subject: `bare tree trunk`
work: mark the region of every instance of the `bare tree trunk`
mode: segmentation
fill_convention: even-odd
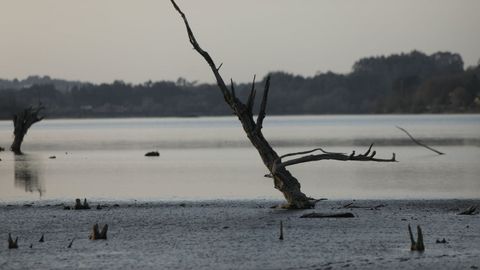
[[[369,156],[370,148],[364,155],[355,155],[354,152],[349,156],[341,153],[331,153],[318,149],[306,152],[302,152],[289,154],[279,157],[262,134],[263,121],[266,115],[266,108],[270,83],[270,78],[267,76],[259,111],[256,122],[253,118],[253,107],[256,93],[255,86],[255,77],[254,77],[250,94],[246,103],[243,103],[236,97],[233,80],[231,80],[231,86],[229,90],[219,72],[221,65],[217,67],[209,53],[203,50],[198,43],[189,24],[185,15],[173,0],[171,2],[184,21],[190,42],[194,49],[201,55],[211,68],[225,101],[240,121],[245,132],[252,145],[256,148],[264,164],[270,172],[270,176],[274,179],[274,187],[282,193],[288,203],[282,207],[292,209],[306,209],[314,207],[317,200],[307,197],[301,190],[301,186],[299,182],[285,167],[305,162],[327,159],[339,160],[376,161],[395,161],[395,156],[388,160],[373,158],[375,151]],[[282,158],[301,154],[310,153],[317,150],[321,150],[324,154],[306,156],[282,162]]]
[[[21,146],[25,136],[27,134],[28,130],[31,126],[37,122],[41,121],[45,117],[39,117],[39,112],[45,108],[41,105],[36,108],[29,107],[18,113],[13,117],[14,131],[14,140],[10,148],[14,153],[20,155],[22,154],[21,150]]]

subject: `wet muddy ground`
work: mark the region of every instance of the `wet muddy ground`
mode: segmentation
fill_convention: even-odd
[[[57,201],[28,204],[0,204],[0,234],[3,243],[0,247],[0,269],[88,269],[92,268],[103,269],[356,269],[480,269],[480,215],[464,216],[456,214],[472,205],[480,205],[480,200],[396,200],[320,201],[314,210],[289,211],[269,208],[280,201],[250,201],[143,202],[90,202],[91,210],[64,210],[64,204],[73,205],[73,201],[63,204]],[[411,252],[407,224],[422,226],[426,249],[423,253]],[[352,212],[355,218],[306,219],[299,216],[313,212]],[[93,241],[88,239],[91,228],[95,222],[109,225],[108,240]],[[8,250],[7,245],[8,232],[18,238],[19,249]],[[284,240],[279,240],[279,226],[281,220],[284,226]],[[347,209],[342,207],[353,202],[353,206],[368,207]],[[43,232],[46,242],[38,242]],[[96,209],[97,203],[104,205],[101,210]],[[445,237],[446,243],[435,243]],[[72,248],[66,248],[73,238]]]

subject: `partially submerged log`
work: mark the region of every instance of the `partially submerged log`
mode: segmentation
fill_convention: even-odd
[[[18,247],[18,237],[15,238],[15,240],[13,240],[10,233],[8,235],[8,248],[11,249],[17,249]]]
[[[108,225],[106,223],[101,230],[99,230],[99,226],[97,223],[93,226],[92,230],[91,235],[90,233],[89,239],[94,240],[99,240],[101,239],[106,240],[107,238]],[[73,243],[73,240],[72,241]]]
[[[24,137],[31,126],[36,123],[44,119],[44,117],[39,115],[40,112],[46,108],[41,105],[37,107],[30,107],[21,111],[13,116],[14,132],[14,140],[10,148],[15,154],[20,155],[22,154],[21,147]]]
[[[76,203],[74,207],[75,210],[83,210],[90,209],[90,207],[85,197],[84,201],[82,205],[80,198],[79,200],[77,197],[76,202]]]
[[[362,209],[379,210],[377,209],[387,206],[384,204],[380,204],[372,206],[363,206],[355,205],[352,201],[352,203],[347,204],[341,207],[341,208],[356,209]]]
[[[409,223],[408,228],[411,244],[411,251],[424,251],[425,249],[424,243],[423,240],[423,234],[420,226],[418,224],[417,229],[417,241],[414,240],[413,234]]]
[[[474,215],[476,211],[477,207],[475,206],[470,206],[470,207],[463,211],[457,214],[460,215]]]
[[[398,126],[396,126],[399,130],[403,131],[412,141],[418,145],[419,145],[428,149],[438,154],[439,155],[444,155],[444,153],[437,150],[417,140],[406,130],[405,129]]]
[[[243,129],[251,143],[255,147],[273,179],[274,187],[282,193],[287,202],[282,208],[295,209],[305,209],[314,208],[316,201],[304,194],[301,190],[301,186],[299,182],[285,167],[305,162],[321,160],[365,161],[391,162],[395,161],[395,155],[390,159],[380,159],[374,158],[375,150],[370,156],[369,151],[364,155],[348,155],[341,153],[329,153],[318,148],[311,151],[294,153],[281,156],[272,148],[262,132],[263,122],[266,116],[266,109],[270,85],[270,76],[266,77],[258,114],[254,121],[254,105],[256,93],[254,76],[251,89],[247,100],[243,103],[236,95],[233,80],[230,80],[230,87],[228,87],[219,72],[221,65],[217,66],[207,51],[203,50],[197,41],[185,15],[174,0],[170,1],[182,18],[185,25],[190,43],[193,47],[203,58],[209,66],[214,76],[225,101],[232,111],[238,118],[242,125]],[[323,154],[305,156],[287,161],[282,161],[282,158],[289,157],[295,155],[311,153],[319,149],[322,150]]]
[[[306,214],[305,214],[299,217],[302,218],[354,218],[355,216],[351,213],[347,212],[343,213],[319,213],[314,212]]]

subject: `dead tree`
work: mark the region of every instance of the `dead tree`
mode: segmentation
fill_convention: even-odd
[[[226,84],[219,72],[220,67],[215,64],[209,53],[203,50],[197,41],[189,24],[186,17],[174,0],[170,0],[174,7],[183,19],[190,42],[193,47],[204,59],[208,64],[211,69],[225,101],[240,121],[245,132],[252,145],[256,148],[264,164],[270,172],[273,179],[275,188],[279,190],[284,196],[288,203],[282,207],[292,209],[300,209],[313,208],[317,201],[305,195],[301,190],[301,186],[299,182],[285,167],[301,163],[320,160],[365,161],[372,161],[391,162],[396,160],[394,156],[390,159],[380,159],[374,158],[375,151],[369,156],[370,149],[365,154],[355,155],[354,152],[350,155],[341,153],[333,153],[324,151],[320,148],[309,151],[295,153],[279,156],[270,145],[262,133],[263,122],[266,115],[266,109],[270,83],[270,78],[266,77],[262,98],[258,115],[255,122],[253,112],[254,102],[256,93],[254,76],[251,91],[245,104],[236,97],[233,81],[232,79],[230,89]],[[307,155],[286,161],[281,160],[284,158],[302,154]],[[323,153],[314,155],[310,154],[318,150]]]
[[[46,108],[41,105],[37,107],[30,107],[21,111],[13,116],[14,132],[14,140],[10,148],[14,153],[20,155],[22,154],[21,149],[21,145],[23,141],[24,137],[27,133],[28,129],[34,124],[44,119],[44,117],[39,115],[40,112]]]

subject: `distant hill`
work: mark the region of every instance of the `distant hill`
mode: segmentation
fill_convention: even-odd
[[[53,79],[48,76],[38,76],[34,75],[22,80],[15,79],[11,80],[0,79],[0,90],[5,89],[20,89],[29,88],[35,85],[54,85],[57,90],[62,91],[67,91],[71,89],[76,86],[77,87],[84,86],[92,83],[88,83],[77,81],[71,81],[59,79]]]
[[[480,66],[465,68],[460,54],[445,52],[440,52],[428,55],[418,51],[407,53],[363,58],[356,62],[349,74],[321,73],[311,77],[305,77],[282,72],[271,72],[271,91],[267,110],[269,114],[358,114],[393,113],[480,113]],[[109,84],[95,84],[55,79],[48,77],[31,76],[23,80],[0,80],[0,119],[10,118],[13,113],[27,106],[41,102],[47,107],[47,117],[125,117],[227,115],[232,114],[223,101],[217,86],[213,84],[199,84],[180,78],[175,82],[169,81],[149,82],[133,85],[119,80]],[[245,99],[252,85],[246,83],[241,83],[236,86],[237,97]],[[257,85],[257,100],[261,95],[265,77]]]

